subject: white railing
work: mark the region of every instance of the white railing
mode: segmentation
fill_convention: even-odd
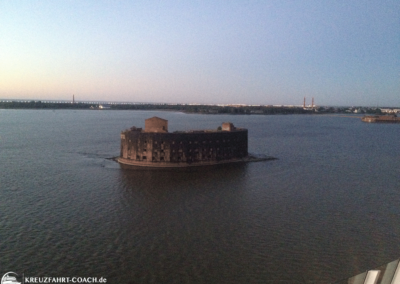
[[[332,284],[400,284],[400,266],[399,259],[396,260],[372,270],[366,271],[353,277],[335,282]]]

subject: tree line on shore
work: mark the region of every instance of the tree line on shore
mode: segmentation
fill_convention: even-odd
[[[285,114],[335,113],[343,113],[350,112],[349,108],[321,107],[309,108],[281,106],[266,106],[262,105],[258,106],[228,106],[206,105],[171,104],[111,104],[105,109],[118,110],[161,110],[180,111],[188,113],[209,114],[258,114],[262,115]],[[88,103],[73,103],[67,102],[63,103],[32,101],[28,102],[14,101],[0,101],[0,108],[3,109],[81,109],[100,109],[99,105],[95,105]],[[380,108],[373,108],[363,107],[360,113],[381,114]]]

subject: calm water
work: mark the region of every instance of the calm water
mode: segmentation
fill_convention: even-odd
[[[190,115],[172,112],[37,110],[0,110],[0,275],[10,270],[32,276],[106,276],[109,283],[329,283],[383,264],[400,257],[400,125],[366,124],[355,118],[332,116],[268,116]],[[169,131],[188,129],[216,128],[223,122],[230,121],[249,130],[249,152],[274,156],[280,160],[189,171],[136,171],[120,169],[118,164],[106,159],[119,155],[119,132],[132,126],[144,126],[144,119],[157,115],[169,120]]]

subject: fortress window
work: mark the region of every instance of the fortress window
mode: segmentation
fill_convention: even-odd
[[[136,160],[139,160],[140,158],[138,154],[136,157]]]
[[[160,161],[164,161],[164,157],[160,157]]]
[[[142,157],[143,160],[147,160],[147,157],[145,156]]]

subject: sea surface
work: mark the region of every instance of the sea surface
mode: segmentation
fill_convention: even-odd
[[[400,257],[400,124],[363,124],[359,116],[325,115],[294,115],[258,116],[202,115],[155,111],[17,110],[0,110],[0,276],[9,271],[27,276],[104,277],[112,283],[330,283],[382,265]],[[121,169],[118,163],[108,159],[119,155],[121,131],[133,126],[144,127],[144,119],[157,115],[169,121],[169,130],[216,129],[223,122],[233,122],[236,126],[249,128],[249,152],[273,156],[279,160],[177,171],[165,170],[154,171]]]

